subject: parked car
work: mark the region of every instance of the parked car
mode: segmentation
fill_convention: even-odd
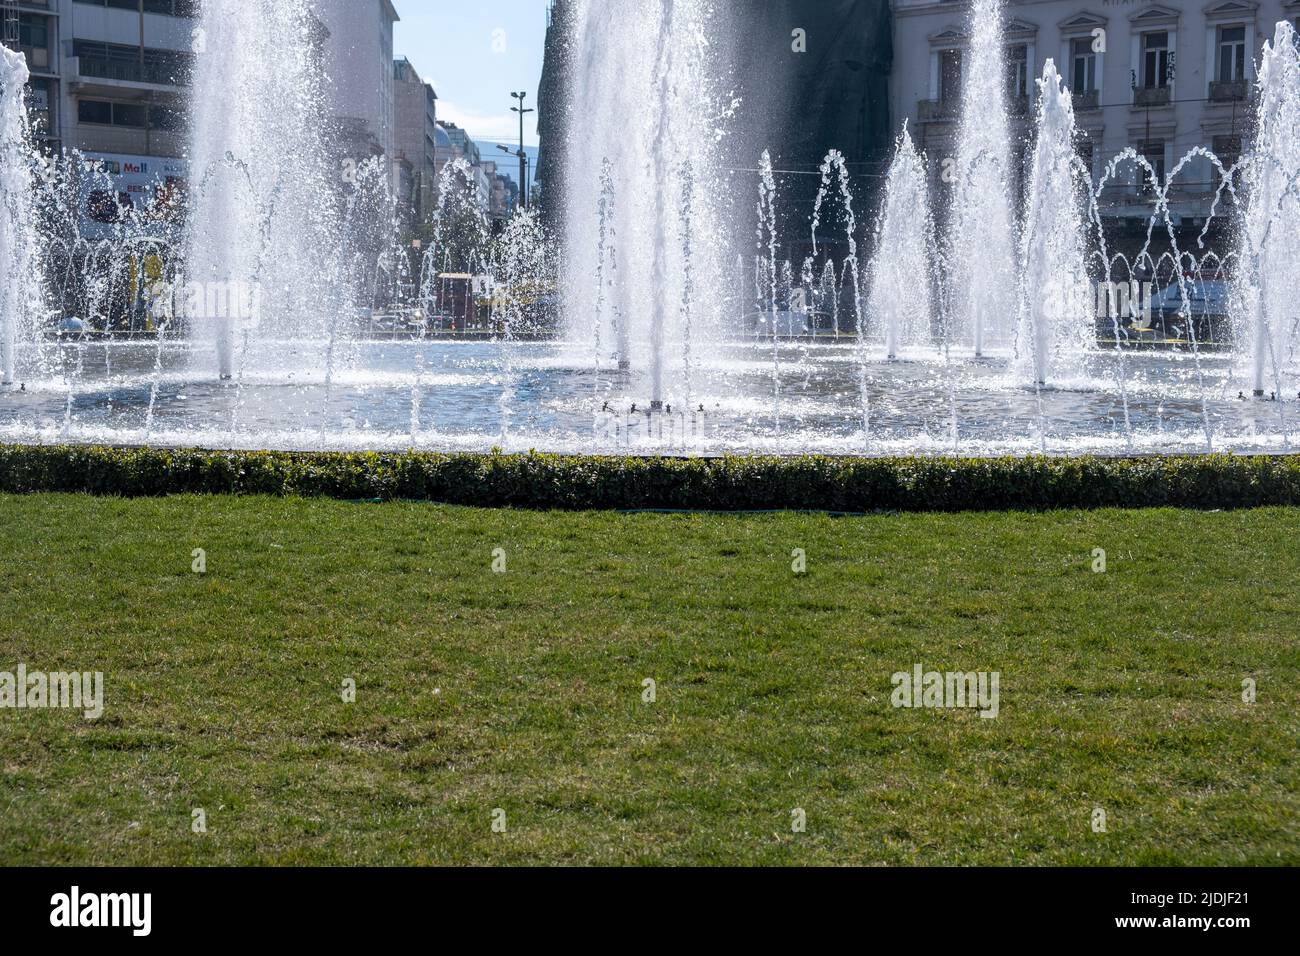
[[[1187,278],[1181,287],[1176,281],[1152,295],[1146,305],[1145,314],[1134,324],[1139,329],[1142,321],[1149,323],[1148,329],[1163,341],[1191,343],[1193,330],[1198,346],[1212,347],[1229,344],[1231,339],[1231,290],[1229,282],[1223,279],[1211,279]]]

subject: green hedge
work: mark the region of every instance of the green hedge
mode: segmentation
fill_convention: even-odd
[[[507,455],[376,454],[248,452],[45,446],[0,446],[0,493],[67,492],[136,497],[182,494],[219,494],[323,497],[353,500],[421,500],[463,505],[541,509],[812,510],[833,512],[990,510],[1119,507],[1235,508],[1300,504],[1300,457],[999,458],[668,458]]]

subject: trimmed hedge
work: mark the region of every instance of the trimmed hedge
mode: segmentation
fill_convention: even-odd
[[[0,446],[0,493],[68,492],[129,497],[210,494],[322,497],[350,500],[413,500],[472,506],[564,510],[807,510],[850,513],[881,511],[946,511],[1169,506],[1207,510],[1300,504],[1300,457],[1157,457],[1122,459],[1082,458],[876,458],[798,457],[657,458],[479,454],[384,454],[243,452],[66,446]]]

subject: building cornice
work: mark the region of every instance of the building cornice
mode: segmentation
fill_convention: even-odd
[[[1105,28],[1108,22],[1108,17],[1090,11],[1084,10],[1060,20],[1057,25],[1063,35],[1086,34],[1097,28]]]
[[[1154,5],[1135,12],[1127,18],[1136,30],[1151,26],[1176,25],[1182,15],[1181,11],[1174,8],[1157,5]]]
[[[1259,9],[1259,3],[1248,0],[1218,0],[1203,7],[1203,12],[1207,22],[1214,22],[1227,19],[1240,19],[1255,20]]]

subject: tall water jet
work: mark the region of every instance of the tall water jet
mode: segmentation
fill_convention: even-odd
[[[723,106],[714,91],[721,69],[709,39],[721,14],[709,0],[574,0],[570,14],[569,56],[574,70],[568,95],[566,166],[565,252],[569,280],[563,296],[566,325],[574,337],[591,335],[592,309],[601,301],[601,341],[618,342],[619,362],[644,375],[652,404],[671,401],[688,391],[689,364],[698,361],[701,325],[718,320],[719,300],[702,298],[692,290],[721,287],[727,274],[719,201],[725,195],[717,155]],[[600,247],[601,218],[592,199],[601,189],[604,160],[616,172],[618,203],[605,205],[605,228],[618,239],[612,268],[581,268]],[[647,111],[628,107],[638,98],[654,103]]]
[[[779,275],[777,257],[777,215],[776,208],[777,190],[770,152],[765,149],[760,159],[759,198],[756,209],[757,219],[757,249],[762,269],[760,300],[769,321],[773,361],[772,374],[773,416],[775,431],[779,434],[781,427],[781,398],[780,385],[781,375],[778,324],[778,289]]]
[[[518,388],[515,355],[516,344],[520,335],[540,332],[540,323],[535,306],[536,297],[548,278],[545,237],[535,212],[521,209],[507,224],[496,245],[492,266],[494,285],[494,336],[500,344],[499,365],[502,381],[502,390],[498,403],[501,413],[501,434],[503,442],[508,440],[514,412],[513,404]]]
[[[1245,312],[1238,323],[1251,384],[1256,397],[1263,397],[1270,383],[1278,394],[1290,394],[1285,378],[1296,373],[1293,366],[1300,337],[1296,308],[1300,298],[1300,142],[1300,59],[1295,32],[1289,21],[1278,22],[1274,39],[1265,45],[1259,69],[1259,99],[1257,109],[1257,133],[1244,176],[1248,197],[1242,232],[1243,275],[1238,290]]]
[[[188,234],[187,275],[200,307],[190,316],[192,340],[215,343],[220,377],[231,378],[235,370],[237,334],[242,332],[243,358],[262,354],[249,341],[272,333],[320,342],[327,337],[332,315],[349,305],[332,258],[338,251],[338,174],[330,177],[324,143],[319,27],[311,0],[205,0],[196,42],[196,65],[192,92],[190,161],[194,185]],[[237,306],[255,293],[260,296],[256,317]]]
[[[1036,138],[1030,171],[1022,251],[1024,265],[1015,365],[1018,374],[1035,385],[1046,385],[1052,373],[1065,362],[1078,359],[1095,335],[1085,257],[1080,184],[1074,146],[1076,130],[1071,93],[1064,86],[1052,59],[1047,60],[1038,83],[1039,100],[1036,118]]]
[[[923,344],[931,338],[933,312],[930,268],[934,238],[925,160],[916,150],[905,124],[888,172],[883,205],[876,232],[876,254],[871,266],[868,312],[883,334],[887,358],[895,360],[901,346]]]
[[[866,338],[868,333],[863,300],[863,285],[859,265],[857,239],[857,223],[847,163],[842,153],[833,149],[825,158],[820,169],[821,182],[814,206],[812,221],[812,242],[814,257],[817,253],[817,232],[821,222],[822,206],[829,194],[834,179],[841,199],[848,255],[844,267],[844,282],[851,282],[858,377],[859,400],[862,420],[864,445],[869,449],[871,442],[871,409]]]
[[[1002,0],[973,0],[970,26],[971,40],[963,70],[962,110],[957,149],[953,193],[953,216],[949,235],[951,274],[949,281],[952,321],[979,357],[988,346],[1009,342],[1016,308],[1016,279],[1015,230],[1011,199],[1011,151],[1005,87],[1006,81]]]
[[[438,201],[435,215],[433,244],[441,261],[434,266],[445,273],[476,275],[486,271],[490,244],[489,240],[490,226],[479,197],[478,187],[473,167],[465,158],[456,158],[446,163],[438,176]]]
[[[617,286],[617,258],[618,238],[614,224],[617,205],[611,164],[606,158],[602,163],[599,198],[597,204],[597,239],[595,281],[596,297],[592,320],[591,333],[594,347],[597,396],[600,388],[599,375],[604,359],[605,342],[604,333],[608,291]],[[619,336],[619,324],[616,314],[612,318],[616,347],[615,361],[622,362],[623,344]]]
[[[694,248],[694,214],[695,210],[693,170],[689,160],[683,164],[681,172],[681,194],[679,202],[679,229],[683,266],[682,296],[680,308],[684,387],[684,398],[688,406],[692,398],[692,361],[691,348],[692,328],[695,305],[695,290],[693,266]]]
[[[33,161],[24,96],[29,73],[24,56],[19,52],[0,46],[0,384],[11,385],[15,382],[19,331],[29,323],[38,304],[40,284],[37,257],[39,239],[32,199],[34,191],[32,169]]]

